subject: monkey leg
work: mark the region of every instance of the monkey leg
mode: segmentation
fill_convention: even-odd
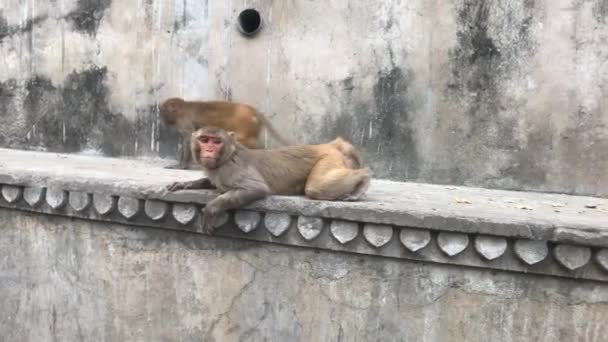
[[[188,169],[190,161],[192,159],[190,147],[190,135],[186,134],[182,134],[182,139],[180,158],[178,163],[176,164],[165,167],[165,168],[170,169]]]
[[[182,163],[176,163],[178,164],[173,164],[165,167],[163,168],[170,169],[187,169],[188,167],[188,165],[182,165]]]
[[[167,186],[166,189],[171,192],[179,190],[188,189],[215,189],[215,187],[208,178],[203,178],[198,180],[183,182],[175,182]]]
[[[342,163],[342,156],[326,157],[319,161],[313,168],[307,180],[305,188],[305,195],[310,198],[321,200],[359,200],[368,187],[370,180],[370,176],[367,169],[351,169],[341,166],[335,167]]]
[[[246,205],[256,200],[266,197],[269,193],[269,189],[239,189],[237,190],[232,190],[220,195],[205,205],[201,219],[200,227],[202,232],[209,235],[213,233],[216,227],[215,227],[214,222],[217,216],[224,211],[230,209],[235,209]]]

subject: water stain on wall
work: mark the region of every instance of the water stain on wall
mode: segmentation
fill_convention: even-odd
[[[28,19],[22,24],[16,25],[9,25],[1,10],[0,11],[0,44],[6,38],[12,36],[16,34],[26,33],[31,33],[33,27],[40,23],[48,18],[47,14]]]
[[[12,142],[10,136],[10,129],[11,131],[10,122],[15,119],[9,114],[16,112],[14,104],[15,102],[15,94],[19,88],[17,81],[13,79],[10,79],[4,82],[0,82],[0,117],[2,124],[0,127],[0,144],[4,146],[8,145]]]
[[[132,156],[138,154],[149,154],[155,150],[158,142],[158,150],[162,156],[175,156],[177,143],[177,134],[158,122],[158,109],[156,105],[137,109],[137,118],[133,121],[128,120],[120,113],[113,111],[109,105],[109,90],[104,82],[108,72],[106,68],[92,67],[80,72],[74,72],[67,76],[66,81],[60,86],[53,85],[48,78],[38,75],[27,80],[24,87],[19,87],[14,80],[2,84],[0,88],[0,112],[7,116],[9,109],[20,105],[14,101],[23,94],[22,110],[25,114],[26,124],[21,136],[14,138],[10,145],[36,147],[58,152],[76,152],[92,150],[108,156]],[[158,141],[159,135],[163,137]]]
[[[603,23],[604,25],[607,21],[608,15],[608,0],[595,0],[593,7],[593,14],[598,23]]]
[[[417,179],[419,175],[419,158],[411,124],[410,116],[416,109],[409,99],[408,89],[411,84],[412,72],[405,72],[399,67],[393,67],[388,70],[378,72],[371,96],[365,100],[361,100],[359,94],[353,92],[357,87],[358,80],[350,76],[337,84],[331,84],[331,92],[336,94],[335,98],[340,99],[340,111],[338,115],[325,115],[323,124],[320,129],[320,141],[325,141],[340,135],[356,144],[361,150],[367,164],[373,171],[376,177],[404,179]]]
[[[460,159],[454,159],[452,168],[461,171],[453,174],[444,174],[442,179],[433,178],[432,180],[444,183],[461,183],[475,177],[484,182],[493,183],[492,177],[519,179],[527,184],[540,185],[545,181],[547,165],[528,163],[539,153],[547,153],[546,135],[533,137],[534,141],[541,139],[544,144],[533,151],[524,146],[518,145],[518,119],[525,114],[525,99],[520,100],[505,97],[509,84],[513,79],[525,77],[524,64],[534,52],[535,44],[529,33],[534,13],[534,1],[527,0],[522,3],[499,7],[496,1],[485,0],[483,1],[463,1],[458,11],[457,21],[458,25],[457,44],[449,53],[451,68],[451,76],[445,94],[450,101],[463,109],[463,113],[456,116],[446,116],[440,124],[444,136],[454,136],[448,149],[453,149],[461,155]],[[480,175],[480,170],[470,168],[467,161],[483,158],[485,153],[487,159],[497,155],[503,155],[505,159],[510,160],[496,175]]]
[[[376,115],[370,118],[369,123],[378,133],[371,135],[364,143],[365,149],[382,147],[380,155],[388,164],[387,174],[382,176],[402,177],[406,179],[417,179],[419,171],[419,159],[411,125],[410,116],[415,110],[408,99],[408,91],[413,75],[404,73],[400,68],[395,67],[387,72],[379,72],[378,79],[373,88],[373,97],[376,111]],[[383,173],[382,169],[374,172]],[[396,161],[398,165],[393,165]]]
[[[91,35],[95,35],[96,32],[104,15],[105,10],[110,7],[112,0],[78,0],[76,9],[67,15],[67,19],[72,23],[75,30]]]
[[[502,55],[498,50],[496,45],[488,33],[488,26],[492,23],[488,21],[489,4],[484,1],[465,2],[459,13],[458,18],[460,29],[457,34],[457,47],[450,52],[450,56],[452,64],[452,79],[448,87],[448,93],[460,99],[469,98],[472,94],[472,99],[468,107],[466,114],[476,122],[472,126],[472,131],[468,132],[468,137],[475,136],[486,129],[492,115],[498,112],[500,105],[498,95],[500,91],[500,76],[498,72],[503,61]]]

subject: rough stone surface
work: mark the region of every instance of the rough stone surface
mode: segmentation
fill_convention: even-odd
[[[284,213],[269,212],[265,214],[264,220],[264,224],[266,228],[273,236],[278,237],[282,235],[290,227],[291,223],[291,216]]]
[[[111,195],[105,194],[94,193],[93,196],[93,204],[95,209],[99,214],[104,215],[110,213],[114,208],[114,199]]]
[[[340,220],[332,220],[330,225],[330,229],[332,236],[342,244],[345,244],[353,240],[358,236],[359,230],[359,225],[357,222],[353,222]]]
[[[242,210],[238,210],[235,215],[235,222],[238,228],[245,233],[249,233],[257,228],[261,221],[261,215],[259,212]]]
[[[475,247],[476,251],[482,255],[485,259],[489,260],[493,260],[503,255],[507,248],[507,241],[505,238],[488,236],[477,236],[475,239]]]
[[[591,257],[591,252],[590,248],[577,246],[560,244],[554,248],[554,255],[556,259],[559,263],[565,267],[570,270],[575,270],[585,265],[590,261]]]
[[[532,193],[412,183],[402,183],[373,180],[365,200],[353,202],[340,202],[316,201],[294,196],[273,196],[250,205],[247,209],[298,214],[346,220],[385,224],[402,227],[422,228],[491,235],[502,235],[513,238],[546,240],[601,247],[608,247],[608,199],[543,193]],[[200,178],[200,171],[165,170],[156,162],[20,151],[0,149],[0,183],[33,186],[54,186],[73,191],[85,191],[93,193],[106,193],[152,199],[164,199],[177,202],[203,204],[215,196],[212,191],[180,191],[172,194],[165,191],[165,186],[177,180],[192,180]],[[590,203],[595,203],[596,209],[584,208]],[[522,205],[534,210],[521,210]],[[472,203],[462,203],[464,198]]]
[[[402,228],[399,235],[400,240],[405,247],[410,251],[415,252],[427,246],[431,240],[431,233],[427,230],[407,228]]]
[[[524,240],[517,240],[515,243],[514,248],[516,255],[523,261],[529,265],[535,264],[543,260],[548,256],[549,250],[546,241]]]
[[[297,227],[301,235],[304,239],[309,241],[315,239],[321,232],[323,228],[324,223],[322,218],[313,217],[299,216],[297,220]]]
[[[437,242],[441,250],[449,256],[454,256],[460,253],[466,249],[469,243],[469,239],[466,234],[452,233],[448,233],[442,232],[438,234]]]
[[[144,206],[144,211],[148,217],[154,220],[160,220],[166,216],[169,210],[169,206],[166,202],[154,200],[146,200]]]
[[[122,196],[118,199],[117,206],[118,210],[125,218],[130,219],[136,216],[140,209],[140,200],[136,198]]]
[[[17,201],[21,198],[22,192],[22,188],[17,186],[8,185],[4,185],[1,190],[3,198],[9,203],[13,203]]]
[[[4,314],[0,320],[0,341],[70,341],[93,340],[116,341],[393,341],[602,341],[608,334],[608,288],[606,284],[561,278],[401,261],[388,258],[361,258],[345,253],[327,253],[314,250],[204,236],[195,234],[72,219],[0,209],[0,306]]]
[[[363,228],[363,234],[367,242],[373,246],[378,248],[383,246],[388,243],[391,239],[393,235],[393,229],[391,226],[387,225],[369,224],[365,224]]]
[[[54,209],[59,209],[63,207],[67,202],[67,195],[66,191],[60,188],[53,187],[49,187],[46,191],[46,202]]]
[[[603,249],[598,252],[597,252],[595,257],[597,262],[604,270],[608,271],[608,249]]]
[[[23,194],[24,199],[31,207],[35,207],[37,206],[43,201],[44,197],[44,189],[39,187],[25,187]]]
[[[88,208],[91,202],[91,195],[85,192],[74,191],[70,191],[68,197],[68,201],[71,207],[76,210],[78,211],[82,211]]]
[[[173,207],[172,213],[175,220],[184,225],[190,223],[195,218],[196,214],[196,207],[193,205],[175,204]]]

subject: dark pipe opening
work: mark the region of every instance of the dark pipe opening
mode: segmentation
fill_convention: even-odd
[[[239,14],[238,19],[238,25],[239,31],[245,35],[251,36],[258,32],[261,26],[261,18],[260,14],[257,10],[253,9],[245,9]]]

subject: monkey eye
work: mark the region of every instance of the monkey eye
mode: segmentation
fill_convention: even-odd
[[[202,143],[207,144],[211,143],[212,144],[220,144],[222,143],[222,139],[220,137],[208,136],[202,136],[197,139]]]

